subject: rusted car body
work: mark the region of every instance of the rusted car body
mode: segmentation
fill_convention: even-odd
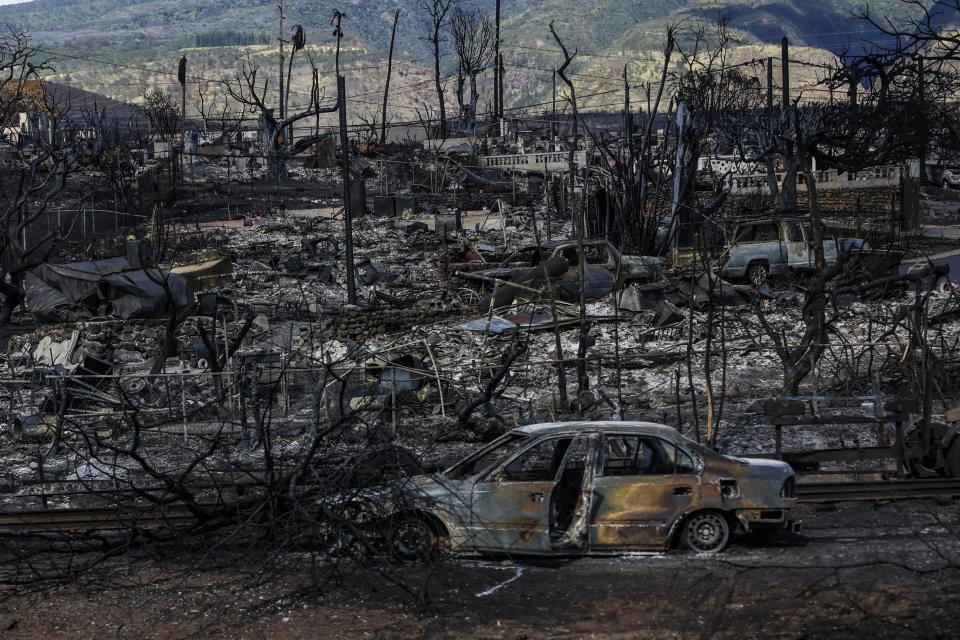
[[[621,284],[658,282],[662,277],[662,261],[658,257],[622,255],[609,240],[585,240],[583,244],[588,273],[592,271],[603,272],[612,284],[615,280]],[[562,257],[567,261],[569,277],[576,278],[578,271],[578,245],[576,240],[566,240],[526,246],[513,253],[497,267],[476,272],[489,277],[509,279],[516,274],[525,272],[530,268],[539,266],[551,258]]]
[[[663,275],[662,261],[658,257],[622,255],[609,240],[585,240],[583,249],[585,266],[581,269],[577,240],[567,240],[526,246],[513,253],[498,266],[463,274],[465,277],[485,280],[496,279],[501,283],[511,283],[496,290],[492,300],[494,308],[509,305],[517,298],[527,298],[532,289],[548,290],[546,278],[554,284],[549,288],[560,301],[577,302],[580,298],[580,278],[582,270],[584,297],[589,300],[601,298],[630,284],[661,287]],[[486,301],[479,306],[484,310],[490,302]]]
[[[377,511],[379,519],[391,521],[390,545],[399,556],[414,557],[438,546],[465,553],[580,554],[609,554],[666,549],[677,542],[700,553],[721,551],[734,533],[791,526],[790,511],[795,504],[793,471],[787,463],[771,460],[748,460],[725,456],[696,444],[668,426],[635,422],[579,422],[538,424],[515,429],[436,476],[417,476],[387,490],[368,494],[369,508]]]

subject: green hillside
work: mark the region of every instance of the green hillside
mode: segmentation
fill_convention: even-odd
[[[659,55],[667,23],[713,22],[724,15],[740,42],[735,61],[776,54],[776,50],[762,48],[788,35],[795,55],[823,59],[864,34],[865,23],[853,19],[849,12],[865,4],[857,0],[626,0],[502,0],[502,41],[506,66],[506,100],[509,105],[533,104],[549,98],[551,70],[562,62],[547,26],[551,19],[568,46],[580,52],[571,68],[587,107],[603,108],[605,99],[585,96],[619,88],[625,63],[631,83],[653,80],[662,63]],[[52,54],[58,79],[78,83],[115,98],[133,100],[151,85],[179,89],[171,75],[181,54],[189,58],[189,76],[215,81],[228,76],[247,58],[274,73],[276,66],[277,3],[258,0],[36,0],[30,3],[0,7],[0,21],[26,30]],[[331,13],[337,6],[345,12],[343,67],[356,110],[375,110],[386,69],[382,59],[388,45],[394,8],[402,8],[397,39],[395,73],[391,102],[406,119],[414,119],[413,107],[432,97],[426,14],[412,0],[286,0],[286,34],[297,22],[305,27],[309,53],[320,66],[325,86],[333,86]],[[899,0],[873,0],[871,10],[901,22],[912,8]],[[298,63],[294,70],[294,103],[305,100],[309,90],[309,68]],[[494,0],[465,0],[465,4],[493,10]],[[814,79],[810,70],[798,69],[794,76],[799,84]],[[444,56],[443,72],[454,72],[454,55]],[[188,101],[197,100],[192,89]]]

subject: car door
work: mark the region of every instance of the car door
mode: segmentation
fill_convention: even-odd
[[[787,262],[787,250],[781,236],[780,225],[775,222],[766,222],[756,225],[753,241],[758,256],[767,262],[770,274],[783,274]]]
[[[788,265],[791,270],[801,270],[811,268],[810,254],[808,248],[803,226],[798,221],[786,221],[783,223],[786,233],[786,244],[788,261]]]
[[[574,435],[539,438],[474,484],[471,504],[472,508],[471,527],[472,546],[479,550],[531,553],[547,553],[552,546],[550,536],[552,495],[562,474],[567,452],[574,440]]]
[[[824,229],[822,233],[823,237],[824,256],[825,264],[829,266],[835,264],[838,258],[838,242],[835,236],[831,233]]]
[[[671,442],[660,438],[630,434],[606,433],[604,437],[593,490],[591,519],[589,529],[589,547],[591,551],[664,548],[670,531],[677,518],[700,500],[700,479],[691,456]]]

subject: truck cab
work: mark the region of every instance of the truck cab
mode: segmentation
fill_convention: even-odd
[[[783,218],[745,222],[735,228],[722,258],[720,276],[728,280],[746,280],[755,286],[760,286],[771,276],[782,276],[790,272],[796,273],[813,270],[815,266],[815,254],[809,220],[798,218]],[[864,241],[853,238],[838,239],[824,229],[823,234],[824,259],[827,265],[835,264],[839,254],[853,248],[865,248]]]

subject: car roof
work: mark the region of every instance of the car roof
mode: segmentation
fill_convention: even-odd
[[[511,430],[511,432],[520,435],[538,435],[549,433],[575,432],[598,430],[621,431],[634,431],[648,433],[678,434],[675,428],[665,425],[651,422],[619,421],[582,421],[580,422],[561,422],[543,423],[528,425]]]
[[[569,246],[577,246],[577,239],[567,239],[567,240],[543,242],[539,245],[533,244],[528,244],[516,250],[521,251],[533,248],[537,248],[539,246],[545,249],[554,249],[558,247]],[[609,241],[605,239],[584,239],[582,243],[586,246],[604,244],[609,244]]]

